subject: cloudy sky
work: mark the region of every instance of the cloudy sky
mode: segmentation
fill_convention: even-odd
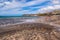
[[[54,10],[56,9],[60,9],[60,0],[0,0],[0,16],[19,16],[23,14],[32,14],[41,13]]]

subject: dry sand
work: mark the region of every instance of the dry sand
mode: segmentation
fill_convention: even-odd
[[[33,26],[29,27],[23,27],[22,29],[22,25],[19,30],[19,28],[16,30],[9,31],[1,33],[0,34],[0,40],[60,40],[60,32],[59,31],[54,29],[53,26],[40,24],[40,26],[38,25],[39,26],[35,26],[31,27]],[[14,25],[17,27],[19,26]],[[49,26],[48,28],[46,27]],[[52,28],[51,29],[51,27],[52,27]]]

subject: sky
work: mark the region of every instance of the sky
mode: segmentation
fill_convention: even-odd
[[[20,16],[24,14],[36,14],[40,13],[49,12],[53,10],[60,9],[60,0],[0,0],[0,16]]]

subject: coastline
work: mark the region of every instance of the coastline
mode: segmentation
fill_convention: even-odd
[[[18,19],[14,19],[12,20],[12,19],[9,19],[9,20],[7,24],[4,24],[4,26],[3,25],[2,26],[0,25],[0,40],[25,40],[25,39],[28,40],[29,39],[35,40],[35,38],[34,37],[36,37],[37,39],[36,40],[38,40],[38,38],[40,38],[39,40],[45,40],[48,39],[48,40],[53,39],[53,40],[57,39],[57,40],[60,39],[60,36],[59,35],[60,35],[60,30],[58,30],[58,27],[60,27],[60,25],[59,26],[56,26],[57,24],[55,25],[54,23],[52,24],[50,22],[44,22],[44,20],[42,20],[41,18],[33,18],[33,19],[21,19],[19,18],[19,20]],[[52,38],[52,36],[54,36],[54,38]],[[7,21],[4,21],[4,22],[7,22]],[[13,21],[15,22],[13,23]],[[37,36],[35,36],[36,34]],[[30,36],[32,36],[31,38]],[[55,36],[57,36],[56,38]],[[55,34],[55,35],[52,35]],[[51,34],[51,33],[53,33]],[[11,38],[13,38],[11,39]],[[7,19],[8,20],[8,19]],[[21,22],[20,22],[21,21]],[[11,23],[10,22],[11,22]],[[9,25],[8,25],[9,24]],[[55,26],[54,26],[55,25]],[[51,38],[50,38],[51,37]]]
[[[22,27],[24,27],[24,24],[26,26],[26,29],[27,27],[31,26],[32,28],[33,26],[40,26],[40,27],[44,27],[43,25],[46,25],[46,28],[52,28],[57,30],[60,31],[60,25],[57,24],[55,24],[53,22],[47,22],[43,20],[44,18],[42,19],[42,18],[31,18],[31,19],[28,19],[28,18],[27,19],[13,18],[13,19],[5,19],[5,20],[2,20],[3,23],[3,25],[0,25],[0,33],[1,33],[1,31],[4,32],[5,30],[7,31],[8,29],[9,31],[13,29],[13,30],[16,30],[15,28],[17,27],[17,29],[21,27],[20,25],[22,25]],[[17,27],[17,26],[20,26],[20,27]],[[2,31],[3,29],[4,31]],[[5,25],[4,22],[5,22]],[[7,24],[6,24],[7,21]],[[27,26],[28,23],[28,26]],[[15,26],[15,25],[17,25]],[[6,20],[6,21],[5,21]],[[11,23],[10,22],[11,22]],[[41,25],[42,24],[42,25]],[[49,27],[50,26],[50,27]]]

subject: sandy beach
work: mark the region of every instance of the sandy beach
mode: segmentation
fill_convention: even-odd
[[[20,25],[11,26],[11,27],[15,27],[15,28],[9,28],[9,29],[8,28],[5,28],[4,32],[0,33],[0,40],[60,40],[60,31],[54,29],[53,26],[50,26],[50,25],[40,24],[40,23],[33,23],[33,24],[23,24],[20,26]],[[24,26],[27,25],[27,26]],[[49,27],[51,27],[49,28]],[[49,26],[49,27],[48,26]],[[48,28],[47,28],[48,27]],[[7,31],[8,30],[8,31]]]
[[[1,19],[1,22],[0,23],[3,21],[4,21],[5,23],[2,24],[0,25],[0,40],[60,40],[60,30],[58,30],[57,26],[55,27],[55,26],[49,24],[49,22],[44,23],[44,22],[39,19],[39,18],[37,18],[38,20],[35,19],[24,19],[24,20],[22,20],[20,19],[18,20],[18,19],[14,19],[14,20],[13,19],[5,19],[5,20],[3,20]],[[22,21],[21,23],[20,21]],[[8,23],[7,20],[8,20]],[[7,24],[6,24],[7,21]],[[9,22],[9,21],[11,21]],[[10,23],[10,22],[12,22]],[[5,20],[6,20],[6,21]],[[40,20],[40,21],[39,20]],[[4,25],[4,26],[3,26]],[[59,26],[58,26],[59,27]]]

